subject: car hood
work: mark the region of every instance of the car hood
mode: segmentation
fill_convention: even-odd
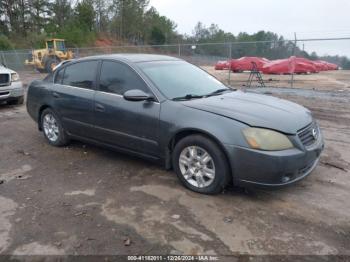
[[[182,102],[185,106],[205,111],[233,119],[244,123],[250,126],[266,128],[276,130],[288,134],[294,134],[298,131],[312,122],[312,117],[310,111],[304,107],[295,103],[285,100],[270,96],[239,91],[235,91],[221,95],[200,99],[195,99]]]
[[[14,73],[16,72],[12,70],[1,65],[0,66],[0,73],[5,74],[9,74]]]

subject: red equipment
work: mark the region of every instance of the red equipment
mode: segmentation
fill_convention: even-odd
[[[218,61],[215,65],[215,70],[225,70],[229,69],[230,63],[227,61]]]
[[[269,60],[265,58],[255,57],[241,57],[243,58],[235,59],[231,60],[230,67],[232,71],[236,72],[251,71],[252,69],[252,62],[255,62],[259,71],[261,71],[263,67],[266,63],[270,62]]]
[[[287,59],[283,59],[275,60],[271,61],[263,66],[262,71],[265,74],[290,74],[294,73],[295,69],[294,57],[293,59],[292,57]]]
[[[274,60],[264,65],[263,69],[262,67],[262,72],[266,74],[294,74],[292,73],[300,74],[315,73],[319,72],[319,71],[314,63],[310,60],[303,58],[298,58],[294,56],[291,57],[287,59]]]
[[[328,69],[327,62],[320,60],[316,60],[318,61],[313,61],[314,64],[319,72],[323,71],[327,71]]]
[[[296,57],[294,58],[295,64],[295,69],[294,73],[299,74],[313,73],[317,73],[319,72],[316,67],[314,63],[310,60],[305,58]]]

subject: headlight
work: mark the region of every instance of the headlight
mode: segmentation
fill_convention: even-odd
[[[11,73],[11,80],[12,82],[19,81],[19,75],[16,73]]]
[[[259,128],[247,128],[243,130],[243,133],[248,143],[252,148],[257,149],[271,151],[275,151],[288,149],[293,148],[293,146],[291,142],[288,138],[288,137],[281,133],[267,129]]]

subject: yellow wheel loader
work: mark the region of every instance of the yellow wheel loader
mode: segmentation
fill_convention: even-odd
[[[34,66],[35,69],[40,72],[44,72],[51,73],[57,64],[58,65],[61,61],[73,59],[75,54],[71,51],[66,49],[65,44],[65,39],[57,39],[53,38],[55,39],[50,39],[46,40],[46,49],[41,49],[33,50],[29,55],[29,59],[25,60],[26,65]]]

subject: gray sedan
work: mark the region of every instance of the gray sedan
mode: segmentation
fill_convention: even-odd
[[[81,140],[163,163],[167,169],[173,169],[182,183],[188,188],[197,192],[211,194],[219,193],[230,183],[242,186],[265,186],[276,187],[291,184],[309,175],[316,166],[324,144],[321,132],[309,110],[292,102],[268,96],[242,92],[227,87],[215,78],[199,68],[182,60],[166,56],[134,54],[116,54],[112,55],[89,57],[68,62],[58,68],[43,81],[35,81],[30,84],[28,91],[27,110],[51,145],[58,146],[66,145],[71,139]]]

